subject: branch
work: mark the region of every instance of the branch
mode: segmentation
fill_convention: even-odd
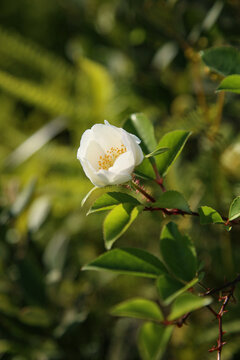
[[[144,209],[144,211],[161,211],[166,215],[182,215],[182,216],[186,215],[191,216],[195,216],[199,217],[200,216],[199,213],[195,212],[186,212],[182,210],[176,208],[172,209],[162,208],[158,207],[154,207],[150,206],[151,207],[146,206]],[[222,216],[222,218],[225,222],[224,226],[225,225],[240,225],[240,221],[236,220],[228,221],[230,220],[226,217]],[[156,202],[156,200],[154,199],[155,201],[153,202]]]

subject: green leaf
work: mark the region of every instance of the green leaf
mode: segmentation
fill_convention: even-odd
[[[190,293],[184,293],[177,298],[173,304],[172,307],[171,311],[168,317],[168,320],[171,321],[179,318],[187,313],[198,309],[204,307],[208,305],[212,302],[212,298],[210,297],[200,297]]]
[[[224,222],[220,214],[214,209],[210,207],[206,206],[203,206],[198,209],[198,212],[200,216],[200,222],[202,225],[214,223],[219,224],[224,223]]]
[[[154,129],[152,124],[150,120],[142,113],[135,113],[130,116],[127,120],[124,125],[124,129],[129,132],[133,134],[134,134],[141,139],[141,147],[144,153],[147,154],[151,152],[156,148],[157,144],[154,133]]]
[[[120,204],[115,206],[109,213],[106,217],[104,221],[103,228],[104,239],[106,248],[110,249],[115,241],[122,235],[123,235],[132,223],[143,209],[143,206],[134,206],[136,205],[125,203],[127,204]]]
[[[142,163],[134,169],[134,174],[141,178],[145,179],[146,180],[152,180],[156,178],[156,176],[154,172],[153,168],[149,159],[144,159]]]
[[[160,275],[166,272],[166,269],[162,263],[158,258],[147,252],[140,249],[132,248],[123,248],[119,249],[114,249],[107,252],[103,254],[99,257],[85,266],[84,266],[83,270],[106,270],[116,272],[120,274],[124,274],[154,278],[156,278]]]
[[[171,272],[178,278],[184,281],[190,281],[195,277],[197,269],[197,261],[195,248],[193,244],[188,237],[183,235],[180,233],[176,224],[171,222],[164,226],[162,230],[160,238],[160,247],[163,259],[165,263]]]
[[[123,203],[128,203],[136,206],[141,204],[140,203],[136,198],[135,198],[127,194],[119,192],[108,192],[99,197],[94,203],[88,212],[87,215],[95,212],[108,210],[113,208],[117,205]]]
[[[217,91],[224,91],[236,93],[240,94],[240,75],[231,75],[222,80],[218,88],[217,87]]]
[[[111,310],[111,314],[117,316],[131,317],[136,318],[143,319],[151,321],[162,321],[163,319],[163,315],[158,305],[154,302],[146,299],[139,298],[135,298],[123,302],[117,305]]]
[[[32,179],[26,186],[18,196],[16,200],[12,206],[10,210],[10,215],[14,217],[17,217],[25,208],[28,204],[30,200],[33,195],[34,191],[36,187],[36,179]]]
[[[195,278],[191,281],[185,285],[167,274],[162,274],[164,275],[159,276],[157,280],[157,288],[159,296],[162,301],[164,305],[168,305],[176,298],[180,295],[185,292],[190,288],[194,286],[199,280],[198,278]]]
[[[216,47],[208,49],[202,52],[201,53],[202,59],[207,66],[212,70],[222,75],[227,76],[233,74],[240,74],[240,53],[236,48],[228,46],[222,46],[220,47]]]
[[[187,202],[181,193],[178,193],[180,192],[170,190],[165,192],[157,199],[156,203],[154,203],[154,207],[166,208],[173,209],[178,209],[188,213],[191,213],[191,211]]]
[[[174,327],[172,326],[167,326],[155,324],[156,323],[146,322],[141,328],[139,332],[138,339],[138,346],[139,350],[142,360],[161,360],[165,352],[168,343],[172,334]]]
[[[163,153],[162,156],[157,157],[156,160],[158,170],[161,175],[161,176],[165,176],[171,166],[175,161],[180,154],[187,140],[191,133],[189,131],[181,130],[175,130],[164,135],[159,142],[158,147],[166,147],[170,149],[167,152]]]
[[[165,148],[157,146],[154,151],[150,153],[145,156],[147,158],[153,157],[161,154],[169,150],[169,148]]]
[[[239,217],[240,217],[240,196],[239,196],[235,198],[231,204],[229,211],[229,220],[231,221]]]

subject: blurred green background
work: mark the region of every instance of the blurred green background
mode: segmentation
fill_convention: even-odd
[[[81,267],[104,251],[101,225],[105,215],[96,214],[86,217],[87,207],[81,209],[81,200],[93,186],[84,175],[76,156],[81,134],[89,127],[106,119],[114,125],[121,126],[128,115],[137,111],[146,113],[154,124],[158,138],[168,131],[175,129],[188,129],[194,131],[180,158],[171,170],[166,180],[167,188],[182,191],[194,211],[200,205],[210,205],[226,216],[230,202],[240,193],[240,107],[239,96],[231,94],[226,95],[221,121],[221,98],[214,92],[221,78],[205,69],[198,52],[209,47],[229,44],[239,48],[240,25],[240,4],[238,0],[221,1],[199,0],[138,0],[8,0],[0,2],[0,161],[1,171],[0,194],[0,273],[0,359],[67,360],[136,360],[140,358],[136,343],[139,321],[112,318],[109,314],[110,307],[123,300],[137,295],[156,300],[157,296],[152,281],[105,273],[81,272]],[[176,218],[181,229],[191,235],[206,273],[204,284],[208,287],[217,286],[239,274],[240,253],[239,231],[235,227],[229,234],[217,226],[200,227],[198,219]],[[217,355],[206,352],[217,340],[217,324],[211,315],[202,310],[192,315],[188,326],[175,330],[164,359],[171,360],[215,359]],[[159,254],[158,243],[160,228],[165,221],[157,214],[144,213],[118,242],[117,246],[134,246]],[[240,308],[238,303],[229,306],[229,313],[224,316],[224,328],[228,342],[223,351],[224,360],[236,360],[240,358]],[[238,301],[240,293],[238,288],[235,295]]]

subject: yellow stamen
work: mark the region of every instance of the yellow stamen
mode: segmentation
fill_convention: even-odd
[[[127,151],[126,146],[122,144],[120,147],[112,147],[108,150],[104,156],[100,156],[98,161],[99,169],[107,170],[114,165],[114,164],[116,160],[119,156]]]

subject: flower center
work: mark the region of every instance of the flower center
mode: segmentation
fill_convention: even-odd
[[[108,150],[104,156],[100,156],[98,163],[99,167],[99,169],[107,170],[114,165],[114,164],[116,160],[119,156],[127,151],[126,146],[122,144],[120,147],[112,147]]]

